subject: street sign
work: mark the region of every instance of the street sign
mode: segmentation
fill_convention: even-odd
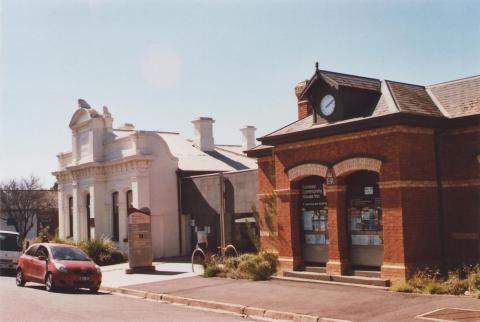
[[[129,262],[129,268],[126,272],[130,274],[142,271],[150,271],[156,269],[152,265],[153,252],[152,249],[151,224],[151,216],[149,208],[136,209],[131,206],[128,210],[128,234],[129,250],[128,254]]]

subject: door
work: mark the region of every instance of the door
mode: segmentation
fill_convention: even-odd
[[[24,261],[22,264],[22,270],[24,275],[27,280],[32,280],[34,277],[34,261],[36,257],[36,252],[39,246],[40,245],[33,245],[27,250],[25,254]]]
[[[36,256],[33,258],[32,265],[32,277],[39,282],[43,283],[47,270],[47,266],[48,262],[47,261],[49,254],[47,248],[44,246],[39,246],[36,252]],[[46,260],[41,260],[39,257],[43,256]]]
[[[353,266],[362,267],[369,267],[379,269],[383,262],[383,223],[381,201],[378,185],[378,174],[370,171],[359,171],[347,177],[347,216],[350,244],[350,261]]]
[[[325,182],[324,178],[316,176],[311,176],[300,181],[299,185],[300,191],[299,208],[301,221],[302,241],[302,246],[303,258],[306,264],[323,265],[328,261],[328,230],[327,226],[328,220],[328,210],[325,189]]]

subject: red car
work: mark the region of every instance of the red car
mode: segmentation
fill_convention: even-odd
[[[45,284],[47,291],[51,292],[58,288],[87,288],[94,293],[99,290],[102,276],[100,267],[93,262],[85,253],[76,247],[63,244],[41,243],[33,245],[19,258],[16,275],[16,282],[17,286],[24,286],[26,282],[33,282]]]

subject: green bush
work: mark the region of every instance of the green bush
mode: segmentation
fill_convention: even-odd
[[[204,269],[204,277],[215,277],[219,275],[222,271],[222,269],[216,264],[215,264],[210,263],[206,265]]]
[[[246,254],[239,256],[237,268],[235,274],[238,278],[242,278],[254,280],[256,281],[261,280],[266,280],[270,278],[276,272],[277,256],[271,253],[262,251],[256,254]]]
[[[470,273],[467,280],[468,280],[468,287],[469,291],[474,292],[480,292],[480,271],[478,272],[474,272]]]
[[[463,266],[451,267],[449,271],[442,274],[439,269],[426,268],[416,271],[411,278],[407,282],[394,284],[390,289],[393,291],[402,292],[416,292],[432,294],[443,294],[460,295],[467,294],[476,297],[480,296],[480,265],[461,265]]]
[[[459,273],[457,272],[450,272],[448,278],[444,283],[446,289],[446,293],[456,295],[460,295],[465,294],[465,293],[469,288],[469,283],[467,279],[463,279],[461,278]]]
[[[89,257],[99,265],[106,265],[118,263],[124,261],[123,255],[118,251],[116,244],[112,240],[107,237],[101,236],[103,237],[97,237],[93,239],[81,241],[78,246],[82,250],[89,255]]]
[[[252,254],[248,253],[237,257],[227,257],[224,262],[220,264],[220,259],[216,256],[211,256],[206,262],[204,268],[204,277],[211,277],[215,276],[224,277],[228,277],[238,279],[265,280],[269,279],[276,271],[277,255],[267,252],[258,252],[260,253]]]
[[[433,280],[426,282],[426,284],[424,290],[426,293],[433,294],[447,294],[448,291],[444,285],[440,282]]]

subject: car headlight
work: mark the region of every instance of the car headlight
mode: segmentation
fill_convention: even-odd
[[[57,270],[61,271],[59,272],[67,273],[68,271],[68,270],[63,264],[56,262],[54,262],[54,264]]]
[[[95,265],[97,272],[97,273],[101,274],[101,268],[97,265]]]

